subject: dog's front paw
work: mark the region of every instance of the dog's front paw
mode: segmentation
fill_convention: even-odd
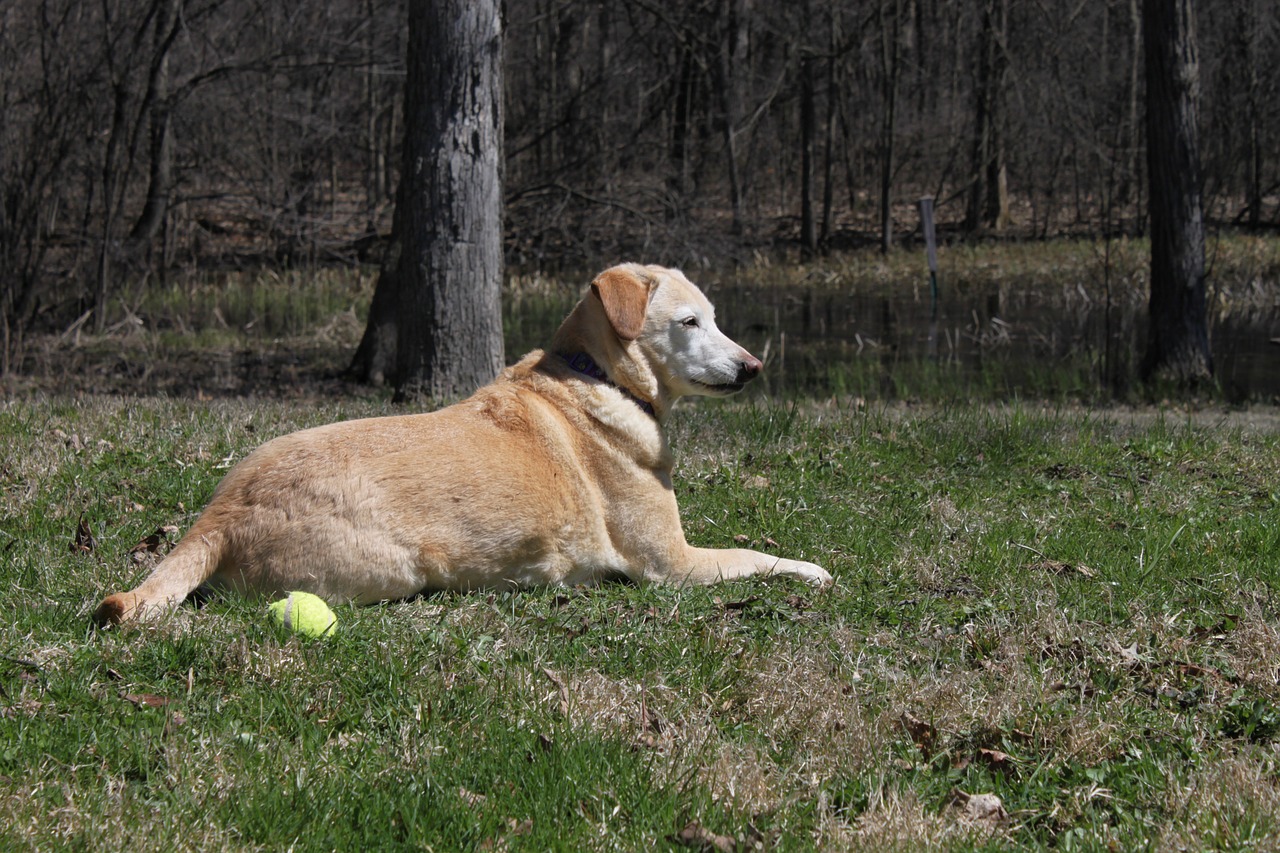
[[[797,561],[793,569],[789,573],[815,588],[820,589],[825,589],[833,585],[834,579],[826,570],[814,564]]]
[[[107,628],[121,625],[136,620],[142,609],[142,604],[134,593],[115,593],[104,599],[97,608],[92,618],[96,628]]]
[[[805,576],[805,581],[815,588],[822,589],[827,589],[834,585],[834,579],[832,575],[824,569],[818,566],[814,565],[811,573]]]

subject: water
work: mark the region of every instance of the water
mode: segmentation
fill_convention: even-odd
[[[817,396],[850,396],[879,399],[1066,396],[1090,399],[1131,391],[1145,339],[1146,297],[1134,294],[1107,302],[1080,289],[1019,284],[943,286],[935,308],[926,282],[890,293],[824,285],[796,287],[721,285],[707,287],[721,328],[767,363],[756,393]],[[1280,294],[1259,294],[1242,309],[1221,312],[1210,324],[1216,376],[1228,401],[1280,402],[1280,306]],[[514,300],[507,307],[508,351],[514,355],[545,342],[574,301],[567,297]]]

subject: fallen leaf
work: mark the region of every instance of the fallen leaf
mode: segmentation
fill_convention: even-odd
[[[719,835],[710,831],[693,820],[670,840],[680,845],[696,849],[700,851],[724,851],[728,853],[735,850],[737,845],[735,839],[729,836]]]
[[[68,434],[60,429],[54,429],[52,435],[70,449],[77,452],[83,449],[85,445],[84,440],[77,434]]]
[[[658,714],[650,709],[644,697],[642,696],[640,712],[640,724],[642,732],[652,733],[656,734],[661,733],[663,726],[661,719]]]
[[[1227,633],[1236,629],[1241,619],[1238,615],[1226,615],[1213,626],[1198,626],[1192,630],[1191,635],[1192,639],[1199,640],[1211,639],[1216,640],[1224,639]]]
[[[568,688],[562,678],[555,672],[543,666],[542,670],[549,680],[556,686],[559,699],[559,710],[561,715],[566,717],[569,715],[570,707]]]
[[[178,729],[184,727],[187,721],[185,717],[182,713],[176,711],[170,714],[165,724],[165,734],[170,735]]]
[[[937,742],[938,732],[934,726],[913,716],[908,712],[904,712],[901,717],[902,725],[926,761],[930,760]]]
[[[43,707],[43,703],[35,700],[26,699],[22,699],[12,704],[0,707],[0,718],[16,718],[20,716],[26,717],[35,715]]]
[[[176,526],[158,527],[154,532],[145,537],[130,549],[131,558],[136,562],[145,562],[153,556],[158,556],[164,553],[171,545],[170,534],[178,532]]]
[[[86,554],[91,553],[96,549],[96,541],[92,533],[91,528],[88,522],[82,513],[79,519],[76,532],[70,547],[72,553]]]
[[[473,792],[464,787],[459,787],[458,792],[460,798],[469,806],[476,806],[483,805],[487,799],[487,796]]]
[[[1138,645],[1136,641],[1127,647],[1119,647],[1117,650],[1123,664],[1129,666],[1139,665],[1142,661],[1138,651]]]
[[[973,820],[994,823],[1008,819],[1008,815],[999,797],[994,794],[972,794],[956,789],[953,793],[953,802],[963,809],[966,816]]]
[[[1079,575],[1086,578],[1096,578],[1096,572],[1086,565],[1069,563],[1047,558],[1027,566],[1032,570],[1044,571],[1062,576],[1073,575]]]
[[[991,769],[1004,773],[1012,773],[1015,767],[1013,760],[1008,754],[995,749],[982,748],[978,750],[978,759]]]
[[[124,694],[123,698],[139,708],[145,707],[156,708],[164,707],[171,703],[171,699],[164,697],[151,694]]]

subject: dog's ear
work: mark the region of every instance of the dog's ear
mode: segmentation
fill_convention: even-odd
[[[634,341],[642,332],[649,300],[658,282],[651,277],[638,275],[631,270],[621,267],[614,267],[600,274],[592,283],[592,289],[602,303],[610,323],[617,334],[624,341]]]

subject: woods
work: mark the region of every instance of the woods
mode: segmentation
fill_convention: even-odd
[[[934,0],[810,1],[805,3],[513,0],[506,5],[504,256],[518,268],[592,267],[627,256],[688,265],[803,249],[811,254],[907,239],[917,228],[913,205],[920,195],[935,196],[942,237],[1147,234],[1145,89],[1139,0],[1062,5]],[[46,0],[6,8],[0,34],[0,259],[1,371],[20,369],[25,334],[74,326],[105,330],[126,319],[150,284],[231,268],[300,267],[382,261],[401,173],[407,6],[357,0],[251,5],[239,0],[159,0],[89,4]],[[1278,223],[1280,104],[1265,95],[1280,88],[1280,38],[1274,13],[1263,0],[1203,0],[1194,8],[1200,64],[1203,208],[1209,224],[1273,229]]]

